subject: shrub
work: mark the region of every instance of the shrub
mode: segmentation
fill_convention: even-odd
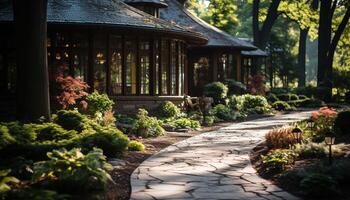
[[[287,111],[292,109],[292,108],[287,102],[283,101],[277,101],[273,103],[272,106],[275,110],[282,111]]]
[[[346,159],[340,159],[333,163],[329,170],[329,172],[334,179],[340,184],[345,185],[349,185],[350,183],[350,160],[345,158]]]
[[[295,143],[295,140],[292,133],[293,127],[287,126],[280,128],[276,128],[268,132],[265,137],[267,146],[270,148],[288,148]]]
[[[126,150],[129,142],[129,138],[120,131],[118,129],[109,127],[110,128],[104,128],[95,132],[91,129],[90,133],[91,134],[87,133],[80,139],[80,144],[85,152],[89,151],[96,147],[102,149],[104,153],[106,156],[111,157],[115,156]]]
[[[231,109],[227,106],[220,104],[217,105],[209,111],[210,115],[212,115],[221,120],[228,121],[235,120],[236,118]]]
[[[271,151],[265,156],[261,155],[262,161],[262,166],[265,173],[275,173],[280,172],[284,170],[286,166],[292,164],[294,161],[296,156],[293,151],[285,149],[277,149]]]
[[[349,134],[350,136],[350,110],[345,111],[339,112],[334,122],[334,128],[336,132],[336,133],[341,134]]]
[[[133,140],[134,141],[130,141],[128,146],[128,150],[131,151],[143,151],[145,150],[145,146],[140,142]]]
[[[9,132],[8,128],[6,126],[0,125],[0,150],[2,149],[8,145],[15,143],[15,138],[12,137]]]
[[[333,196],[338,194],[337,188],[338,184],[334,179],[329,176],[319,173],[312,173],[308,175],[300,182],[300,186],[302,190],[306,196],[319,197],[326,197]]]
[[[70,193],[74,193],[100,190],[104,190],[107,186],[107,182],[112,180],[106,170],[110,170],[111,166],[106,162],[106,158],[103,154],[102,150],[96,148],[85,155],[81,153],[80,149],[75,148],[69,151],[64,149],[60,150],[56,150],[47,153],[49,160],[35,163],[34,165],[33,182],[45,182],[58,190]]]
[[[193,129],[200,128],[200,123],[199,121],[185,118],[181,118],[174,120],[169,123],[170,124],[174,126],[176,128],[189,128]]]
[[[112,110],[114,103],[108,96],[107,94],[100,94],[96,91],[91,94],[89,94],[86,98],[88,105],[88,110],[90,113],[94,115],[97,112],[104,113]]]
[[[72,199],[71,195],[63,194],[59,194],[55,191],[51,190],[40,189],[32,187],[28,188],[23,188],[19,189],[9,192],[7,196],[5,196],[9,198],[7,199],[26,200],[68,200]],[[1,194],[0,196],[1,198]]]
[[[326,156],[327,150],[327,146],[324,144],[319,143],[315,143],[309,142],[310,143],[296,144],[294,151],[296,153],[297,153],[299,158],[304,158],[302,159],[309,158],[322,158]]]
[[[229,104],[232,109],[248,114],[262,114],[267,113],[269,112],[271,107],[268,103],[265,97],[257,95],[244,94],[246,95],[236,96],[232,96],[230,99]]]
[[[207,126],[211,126],[215,121],[215,117],[213,116],[205,116],[203,119],[203,124]]]
[[[291,93],[285,93],[283,94],[278,94],[277,97],[282,101],[288,101],[299,100],[299,99],[298,95]]]
[[[310,99],[305,95],[298,95],[298,99],[301,100]]]
[[[226,86],[227,84],[228,90],[228,95],[241,94],[241,93],[246,91],[247,89],[246,85],[245,85],[242,83],[238,81],[236,81],[232,79],[226,79],[225,82]]]
[[[267,89],[265,83],[265,78],[264,76],[260,74],[257,74],[252,77],[250,76],[249,78],[247,87],[250,94],[257,95],[265,95],[266,89]]]
[[[54,118],[54,122],[61,126],[62,127],[67,130],[74,130],[78,132],[80,132],[88,128],[88,121],[87,117],[83,115],[76,110],[61,110],[57,112],[57,116]]]
[[[1,198],[1,194],[11,190],[11,188],[9,184],[10,183],[17,183],[20,181],[14,177],[10,176],[9,175],[11,171],[12,170],[0,170],[0,196]]]
[[[311,118],[315,121],[315,125],[318,131],[318,132],[327,131],[333,128],[334,121],[337,115],[337,113],[335,109],[330,108],[326,107],[322,107],[317,111],[311,113]]]
[[[169,101],[165,101],[161,103],[158,108],[158,112],[161,117],[167,118],[171,118],[179,116],[181,112],[179,108],[173,103]]]
[[[59,125],[52,123],[45,123],[43,124],[33,124],[34,131],[37,133],[37,137],[36,141],[40,142],[45,141],[57,141],[65,139],[70,139],[76,136],[77,132],[73,130],[72,131],[68,131],[64,129]]]
[[[269,93],[266,98],[267,98],[268,102],[273,103],[277,101],[281,101],[280,100],[274,93]]]
[[[304,107],[315,108],[321,107],[327,105],[321,100],[312,98],[310,99],[306,101],[305,100]]]
[[[23,124],[19,122],[10,122],[6,123],[3,123],[2,126],[6,126],[10,134],[15,140],[16,142],[14,143],[19,144],[27,144],[32,142],[35,141],[36,137],[36,133],[35,132],[30,124]]]
[[[165,131],[164,130],[160,121],[157,120],[157,118],[148,116],[148,112],[144,109],[139,109],[137,116],[137,120],[135,124],[134,129],[136,130],[137,134],[142,136],[143,137],[156,137],[164,134]]]
[[[216,104],[220,103],[227,97],[228,87],[222,83],[220,82],[212,82],[214,83],[210,83],[206,85],[205,86],[203,92],[204,95],[208,97],[212,97],[214,101]]]

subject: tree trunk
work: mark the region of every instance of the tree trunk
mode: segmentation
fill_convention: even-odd
[[[47,0],[37,0],[33,1],[21,0],[13,0],[14,16],[15,26],[17,71],[18,75],[17,94],[17,115],[18,119],[28,121],[36,120],[41,117],[44,117],[49,120],[50,116],[49,88],[47,59],[47,49],[46,45],[47,39]]]
[[[298,86],[300,87],[304,87],[305,85],[305,81],[306,75],[305,77],[306,65],[306,42],[309,29],[300,29],[299,45],[298,60],[298,65],[299,77]]]

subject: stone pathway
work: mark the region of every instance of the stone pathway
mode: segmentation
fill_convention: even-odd
[[[259,177],[251,165],[249,158],[249,153],[257,144],[263,140],[265,134],[271,129],[276,126],[281,126],[288,123],[304,119],[310,115],[309,111],[298,113],[288,114],[234,124],[220,129],[216,131],[204,133],[172,145],[164,149],[143,162],[133,173],[131,177],[132,192],[131,197],[132,200],[154,200],[169,199],[176,200],[199,199],[214,200],[219,199],[242,200],[262,200],[266,199],[277,200],[293,200],[297,198],[279,188],[268,181]]]

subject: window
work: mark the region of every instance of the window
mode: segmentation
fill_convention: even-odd
[[[178,89],[179,89],[178,92],[179,95],[183,95],[184,93],[184,79],[185,71],[184,73],[185,61],[185,55],[184,48],[182,43],[178,43],[178,60],[179,64],[178,71],[179,76]]]
[[[219,81],[224,81],[227,77],[227,72],[228,62],[228,58],[227,54],[222,54],[222,55],[219,59],[219,64],[217,77]]]
[[[238,76],[237,78],[237,60],[235,55],[231,54],[230,54],[228,58],[228,66],[226,74],[227,74],[227,78],[229,79],[233,79],[237,80]]]
[[[87,81],[87,77],[88,59],[88,40],[87,35],[78,33],[74,33],[73,35],[72,33],[71,43],[70,47],[72,48],[72,55],[70,55],[70,61],[72,69],[71,70],[73,74],[74,77],[81,77],[83,81]]]
[[[111,77],[111,94],[113,95],[117,95],[122,93],[122,40],[121,36],[110,35],[110,54],[111,52],[110,61],[110,67],[111,73],[110,71]]]
[[[193,67],[194,73],[193,71],[194,76],[193,79],[195,88],[196,87],[202,87],[210,81],[209,78],[209,59],[206,57],[200,57],[196,63],[194,63],[194,69]]]
[[[168,81],[169,83],[168,76],[169,56],[169,44],[167,40],[162,40],[161,45],[161,94],[169,94],[168,91]]]
[[[177,86],[176,82],[177,76],[177,61],[178,57],[177,56],[176,45],[175,41],[171,41],[171,59],[170,63],[171,75],[171,95],[176,95],[177,91]]]
[[[107,81],[106,72],[106,48],[107,40],[105,35],[96,35],[94,38],[94,63],[93,72],[94,78],[93,85],[94,89],[99,91],[100,92],[106,92],[106,85]]]
[[[156,40],[154,46],[155,44],[154,48],[155,54],[155,71],[154,80],[155,94],[158,95],[160,94],[159,89],[159,85],[160,87],[159,83],[160,65],[160,57],[159,46],[159,42],[160,41]]]
[[[139,46],[140,52],[140,93],[143,94],[149,94],[150,88],[150,50],[150,42],[148,41],[141,41],[140,44],[140,48]]]
[[[136,44],[135,39],[127,39],[125,42],[126,59],[126,63],[125,70],[126,76],[125,80],[126,94],[132,94],[132,95],[136,94],[136,88],[137,84],[136,81],[137,77],[136,70]]]

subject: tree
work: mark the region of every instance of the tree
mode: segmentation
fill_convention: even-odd
[[[318,73],[317,77],[318,81],[318,86],[322,86],[328,88],[325,101],[330,101],[332,98],[333,76],[333,64],[334,56],[336,48],[347,25],[349,21],[350,15],[350,5],[349,1],[327,0],[320,0],[320,9],[319,13],[320,17],[319,22],[319,29],[318,33],[319,37],[318,43],[319,47],[318,60]],[[341,19],[339,23],[335,24],[335,17],[340,17]]]
[[[17,115],[19,119],[32,121],[42,116],[50,120],[49,82],[48,79],[47,54],[46,42],[47,34],[47,0],[37,0],[33,1],[19,0],[13,0],[16,44],[16,54],[18,79],[17,88]]]

